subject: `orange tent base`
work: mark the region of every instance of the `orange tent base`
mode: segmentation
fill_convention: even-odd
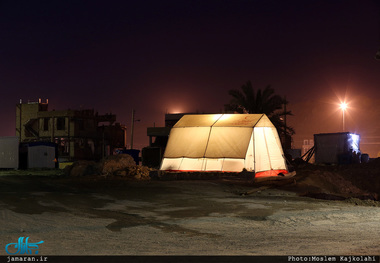
[[[275,177],[290,173],[286,170],[268,170],[270,171],[266,171],[255,173],[255,178]],[[165,172],[178,173],[237,173],[239,172],[227,171],[208,171],[190,170],[165,170]]]
[[[255,178],[272,177],[280,176],[278,175],[280,174],[284,175],[288,173],[288,171],[286,170],[271,170],[267,171],[259,172],[255,174]]]

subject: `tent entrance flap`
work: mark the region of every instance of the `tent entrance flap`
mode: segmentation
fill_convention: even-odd
[[[278,137],[276,129],[271,127],[255,127],[254,130],[255,159],[255,170],[258,174],[258,172],[274,170],[287,170],[286,163],[284,158],[280,141]]]
[[[254,171],[255,162],[254,155],[254,143],[253,133],[251,133],[251,138],[249,143],[248,148],[246,152],[244,167],[246,170],[250,171]]]

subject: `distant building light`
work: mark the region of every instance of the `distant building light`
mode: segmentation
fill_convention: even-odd
[[[356,134],[354,134],[350,133],[351,141],[350,140],[352,149],[355,152],[360,152],[360,145],[359,147],[360,141],[360,135]]]

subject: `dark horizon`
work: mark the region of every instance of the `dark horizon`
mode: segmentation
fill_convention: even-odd
[[[296,131],[294,141],[296,148],[305,139],[311,139],[314,133],[341,131],[342,116],[336,103],[346,99],[349,103],[346,118],[346,130],[362,134],[362,150],[375,158],[380,150],[380,125],[376,123],[380,116],[379,90],[380,78],[380,61],[374,59],[380,44],[380,2],[375,0],[355,1],[302,1],[298,0],[284,1],[223,0],[191,1],[94,1],[0,1],[0,32],[2,36],[0,47],[0,81],[3,92],[1,107],[1,115],[4,124],[0,130],[0,136],[13,136],[15,132],[15,108],[20,99],[27,100],[49,99],[49,109],[94,109],[101,114],[112,113],[117,114],[117,121],[128,126],[128,138],[132,111],[136,109],[136,118],[142,120],[135,125],[135,146],[140,148],[149,144],[145,129],[152,125],[163,126],[165,112],[220,112],[229,101],[228,90],[239,88],[250,79],[255,88],[263,89],[270,84],[278,95],[285,96],[290,103],[288,107],[295,115],[287,119]]]

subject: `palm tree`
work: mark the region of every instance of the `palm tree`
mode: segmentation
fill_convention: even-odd
[[[292,115],[291,111],[287,111],[286,108],[288,101],[280,96],[275,94],[274,90],[269,84],[264,90],[258,89],[256,93],[249,80],[247,83],[241,86],[241,90],[237,89],[229,90],[229,93],[232,97],[230,103],[225,105],[225,111],[231,111],[239,113],[266,114],[270,119],[283,139],[284,144],[289,144],[290,143],[285,143],[295,132],[293,128],[286,125],[286,116]],[[285,145],[285,149],[289,147],[289,145]],[[282,109],[284,105],[286,109]]]

